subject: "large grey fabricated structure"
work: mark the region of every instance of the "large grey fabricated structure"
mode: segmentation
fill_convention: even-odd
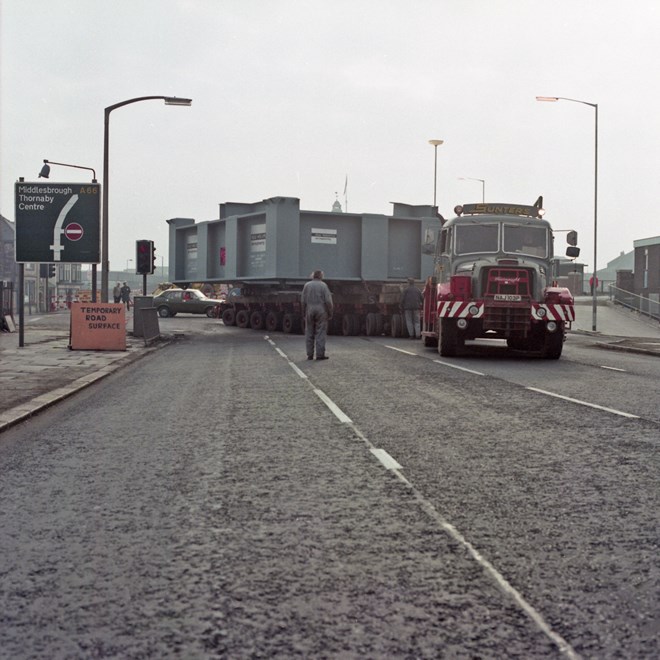
[[[401,282],[410,277],[420,280],[433,273],[433,253],[441,219],[432,206],[417,206],[395,203],[393,215],[343,213],[300,210],[300,199],[288,197],[274,197],[255,203],[230,203],[220,204],[220,219],[197,223],[193,219],[177,218],[169,220],[169,247],[170,281],[181,284],[207,283],[235,283],[259,280],[307,280],[314,269],[323,269],[327,280]]]
[[[422,279],[433,273],[435,243],[442,220],[435,207],[394,204],[393,216],[333,212],[301,211],[298,198],[277,197],[250,204],[228,203],[220,205],[220,219],[197,224],[191,219],[170,219],[170,281],[183,286],[198,284],[231,284],[233,288],[222,310],[224,324],[269,331],[300,332],[303,326],[300,291],[313,270],[322,269],[333,294],[334,315],[329,327],[329,333],[407,336],[399,307],[401,285],[407,278]]]

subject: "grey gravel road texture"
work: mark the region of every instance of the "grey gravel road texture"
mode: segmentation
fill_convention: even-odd
[[[329,362],[306,362],[300,336],[273,336],[208,323],[207,330],[175,342],[0,436],[0,493],[0,657],[246,657],[420,658],[658,657],[658,610],[657,423],[608,416],[561,401],[550,403],[515,383],[442,368],[429,355],[409,356],[365,338],[331,338]],[[526,368],[554,370],[558,363],[534,360]]]
[[[0,577],[0,653],[12,658],[57,657],[476,657],[560,657],[556,646],[454,539],[445,533],[418,503],[415,492],[378,462],[348,424],[339,421],[311,388],[261,336],[241,333],[236,340],[203,338],[177,343],[6,434],[2,446]]]

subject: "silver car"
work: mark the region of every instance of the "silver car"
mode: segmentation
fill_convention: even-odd
[[[157,308],[160,317],[172,317],[179,313],[204,314],[208,317],[216,317],[222,304],[221,300],[209,298],[196,289],[169,289],[154,297],[153,302],[153,306]]]

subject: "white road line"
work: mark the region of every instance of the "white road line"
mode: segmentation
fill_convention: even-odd
[[[516,590],[500,572],[452,525],[437,511],[433,505],[424,498],[414,486],[409,485],[422,508],[430,517],[456,541],[465,548],[472,557],[506,594],[510,596],[548,638],[558,647],[559,651],[572,660],[577,660],[579,656],[565,639],[555,632],[545,620],[540,612],[527,602],[520,592]]]
[[[626,370],[621,368],[617,368],[603,365],[601,365],[601,368],[605,369],[610,370],[621,372],[626,372]]]
[[[417,354],[413,352],[393,346],[389,345],[385,345],[386,348],[409,355],[416,356]]]
[[[436,363],[445,366],[477,375],[481,376],[485,376],[484,373],[473,370],[453,364],[446,362],[438,360],[432,360]]]
[[[555,393],[529,386],[525,389],[560,399],[581,405],[601,410],[613,414],[625,417],[638,419],[639,417],[633,414],[602,406],[592,403],[576,399]]]
[[[318,389],[314,388],[314,391],[317,395],[320,398],[339,420],[340,422],[348,424],[352,424],[352,421],[323,391]]]
[[[403,468],[388,452],[383,449],[377,448],[370,448],[371,453],[381,462],[386,469],[391,470],[399,470]]]
[[[464,538],[462,534],[441,515],[435,508],[399,471],[403,467],[385,450],[376,448],[369,440],[327,395],[321,389],[313,388],[316,394],[337,417],[341,422],[350,425],[353,431],[358,438],[364,441],[373,455],[404,484],[409,487],[424,512],[434,521],[450,536],[467,550],[469,554],[498,585],[530,618],[537,626],[558,648],[561,653],[571,660],[579,660],[579,657],[567,641],[554,631],[539,612],[531,605],[524,598],[488,560],[484,558],[472,544]],[[283,356],[295,371],[300,371],[292,361],[280,350],[276,349],[279,354]],[[274,342],[268,341],[274,346]]]

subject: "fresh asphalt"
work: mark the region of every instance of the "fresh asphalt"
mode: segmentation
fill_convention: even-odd
[[[175,337],[162,334],[160,340],[146,344],[144,340],[132,335],[132,313],[127,314],[127,351],[69,350],[69,311],[64,311],[26,317],[24,332],[24,346],[19,347],[19,332],[0,333],[0,385],[2,389],[2,398],[0,402],[0,432],[55,404],[82,389],[102,379],[126,365],[166,346]],[[660,357],[660,324],[634,312],[606,303],[597,305],[597,331],[593,332],[593,310],[590,298],[586,297],[576,301],[576,319],[570,332],[593,337],[595,345],[604,349],[634,352]]]

